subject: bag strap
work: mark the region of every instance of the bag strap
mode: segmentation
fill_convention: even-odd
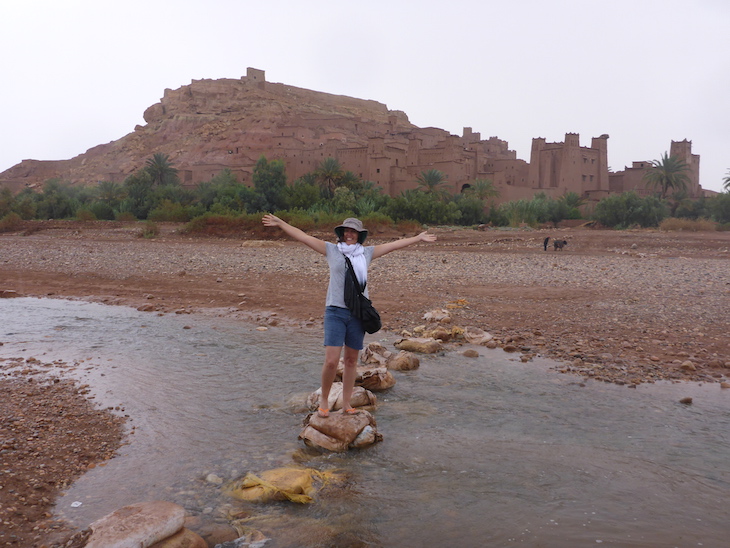
[[[354,271],[354,269],[350,260],[347,256],[343,254],[345,260],[347,265],[347,269],[356,287],[359,294],[362,295],[365,286],[360,287],[361,286]]]

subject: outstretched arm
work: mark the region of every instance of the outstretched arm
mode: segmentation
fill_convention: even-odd
[[[374,259],[396,250],[400,249],[419,242],[434,242],[438,238],[433,234],[429,234],[426,230],[416,236],[397,240],[383,244],[377,245],[374,247],[373,258]]]
[[[272,214],[265,214],[262,219],[263,226],[272,227],[277,227],[284,231],[290,237],[306,245],[315,251],[324,255],[326,255],[326,242],[313,236],[308,235],[300,229],[289,224]]]

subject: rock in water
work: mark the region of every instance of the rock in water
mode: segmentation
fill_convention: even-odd
[[[356,408],[366,407],[372,410],[376,404],[376,396],[368,390],[360,386],[355,386],[350,401],[352,406]],[[342,382],[334,382],[330,390],[329,397],[329,410],[334,411],[342,408]],[[309,396],[307,400],[307,407],[313,411],[319,407],[321,388],[319,388]]]
[[[336,452],[344,452],[350,449],[366,447],[382,440],[382,435],[377,432],[375,419],[367,410],[359,410],[355,415],[342,412],[331,413],[327,418],[321,417],[315,412],[306,419],[304,428],[299,437],[306,445]]]
[[[149,548],[208,548],[207,542],[198,534],[186,528],[183,528],[178,532],[167,538],[150,546]]]
[[[184,527],[185,510],[179,505],[164,501],[151,501],[126,506],[94,522],[90,526],[92,533],[85,548],[131,548],[148,547],[179,532]]]
[[[431,354],[441,351],[443,347],[441,343],[432,338],[413,338],[409,339],[401,339],[395,342],[394,346],[400,350],[412,352],[425,353]]]

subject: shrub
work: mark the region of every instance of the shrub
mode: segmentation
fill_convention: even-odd
[[[333,212],[322,210],[310,210],[306,212],[300,211],[281,212],[282,218],[301,229],[306,231],[311,229],[324,230],[330,230],[334,227],[340,225],[345,218],[353,216],[352,212]]]
[[[719,223],[724,224],[730,223],[730,192],[725,192],[707,200],[708,204],[707,205],[712,214],[712,218]]]
[[[415,220],[422,223],[435,224],[456,224],[461,217],[461,212],[456,203],[444,201],[440,193],[429,193],[416,190],[406,190],[399,196],[388,202],[382,211],[394,220]]]
[[[419,233],[423,231],[423,225],[417,221],[411,220],[403,220],[396,223],[396,227],[397,231],[403,234],[415,233]]]
[[[108,220],[115,220],[115,215],[114,211],[112,207],[106,203],[102,202],[95,202],[90,205],[88,209],[94,214],[97,219]]]
[[[137,219],[134,214],[130,211],[124,211],[117,213],[115,217],[116,220],[122,222],[130,222],[137,221]]]
[[[11,212],[6,215],[0,219],[0,232],[6,232],[18,230],[22,224],[22,219],[17,213]]]
[[[149,220],[145,222],[143,227],[139,234],[140,237],[149,238],[153,238],[159,235],[159,226],[154,222]]]
[[[662,221],[659,226],[660,229],[666,231],[690,231],[694,232],[701,231],[713,231],[717,230],[717,223],[707,219],[697,219],[697,220],[682,218],[667,218]]]
[[[386,215],[377,212],[373,212],[360,217],[360,219],[365,227],[367,228],[371,235],[376,232],[388,230],[393,227],[393,220]]]
[[[97,220],[96,215],[89,209],[85,208],[81,208],[76,211],[76,219],[80,221],[92,221]]]
[[[261,214],[243,214],[238,216],[226,215],[216,215],[207,213],[193,219],[181,229],[181,233],[223,237],[239,236],[245,230],[251,231],[256,234],[261,233]]]
[[[297,209],[308,209],[316,204],[321,198],[321,190],[318,185],[299,179],[292,186],[286,187],[284,194],[288,203],[290,208]]]
[[[545,210],[545,200],[520,200],[512,201],[501,204],[498,208],[499,212],[507,221],[510,227],[517,227],[522,224],[526,224],[532,226],[536,226],[541,219]]]
[[[634,192],[626,192],[621,194],[606,197],[597,203],[592,217],[605,226],[623,229],[636,225],[643,227],[657,226],[669,214],[666,205],[655,196],[640,197]]]
[[[187,222],[192,218],[191,213],[191,208],[169,200],[164,200],[159,206],[149,212],[148,217],[149,220],[160,222]]]
[[[454,197],[454,201],[458,207],[461,214],[459,220],[459,224],[464,225],[471,225],[482,224],[487,218],[487,214],[485,211],[485,202],[475,196],[467,194],[461,194]]]

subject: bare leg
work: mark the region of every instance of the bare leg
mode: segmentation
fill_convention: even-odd
[[[321,384],[320,409],[329,411],[329,394],[336,374],[341,352],[341,347],[329,346],[325,346],[325,358],[321,375]]]
[[[351,408],[350,400],[352,395],[357,374],[357,370],[356,370],[359,353],[359,351],[345,346],[344,359],[343,386],[343,411],[346,411]]]

